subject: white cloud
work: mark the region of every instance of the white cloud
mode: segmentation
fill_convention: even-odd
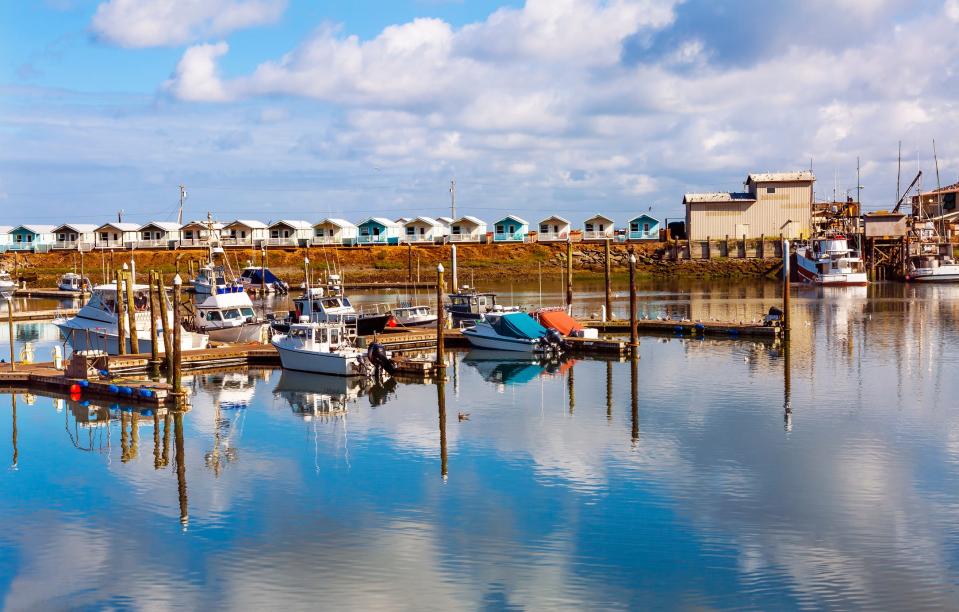
[[[228,52],[228,44],[222,41],[215,44],[202,44],[187,49],[177,66],[173,77],[163,85],[169,91],[182,100],[199,101],[216,101],[220,102],[228,100],[231,96],[227,91],[219,77],[216,60]]]
[[[181,45],[212,36],[222,36],[233,31],[274,22],[278,20],[286,8],[286,0],[109,0],[99,5],[91,23],[92,31],[103,40],[123,47],[134,48]]]

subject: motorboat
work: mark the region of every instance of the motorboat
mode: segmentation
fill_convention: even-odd
[[[562,337],[574,337],[588,339],[598,339],[599,335],[598,329],[584,327],[563,308],[541,308],[530,314],[541,324],[548,329],[556,330]]]
[[[94,286],[90,299],[75,316],[55,318],[53,322],[74,351],[103,351],[114,356],[119,353],[117,310],[117,283]],[[134,299],[134,317],[137,335],[137,347],[132,347],[134,353],[150,353],[152,346],[149,300],[149,289],[148,285],[134,284],[132,288]],[[186,350],[207,348],[208,336],[181,329],[181,349]],[[173,327],[172,305],[167,308],[168,316],[166,321],[158,314],[157,337],[159,353],[165,351],[162,331]],[[124,312],[125,343],[130,334],[127,328],[128,313]],[[168,299],[165,294],[160,299]]]
[[[799,246],[796,251],[797,273],[804,281],[820,285],[840,286],[845,285],[868,285],[868,280],[864,263],[860,255],[850,247],[847,239],[843,233],[814,238],[807,244]]]
[[[16,282],[6,270],[0,270],[0,296],[6,298],[14,293],[16,286]]]
[[[272,342],[279,353],[283,369],[320,374],[343,376],[373,376],[377,364],[392,368],[392,364],[378,345],[374,342],[366,352],[352,345],[344,322],[313,322],[304,317],[301,322],[292,324],[286,334],[274,334]]]
[[[307,287],[302,296],[293,299],[294,309],[286,321],[278,321],[272,325],[274,329],[282,332],[289,328],[293,321],[299,321],[303,318],[311,322],[324,323],[343,323],[350,337],[370,335],[382,332],[390,319],[390,314],[377,312],[361,313],[356,310],[344,292],[338,275],[330,275],[326,287]]]
[[[256,314],[252,301],[239,285],[222,289],[214,288],[214,292],[197,304],[193,323],[197,332],[208,335],[211,340],[222,342],[254,342],[261,341],[265,324]]]
[[[271,272],[269,268],[249,266],[243,269],[238,281],[247,291],[259,291],[261,288],[268,293],[286,294],[289,290],[288,284],[280,279]]]
[[[942,283],[959,282],[959,263],[954,258],[953,245],[948,243],[919,243],[912,246],[916,249],[916,253],[908,258],[906,274],[906,280],[910,282],[931,283]]]
[[[58,281],[58,289],[62,291],[76,292],[80,292],[84,290],[89,289],[92,285],[91,281],[87,278],[73,272],[69,272],[62,275]]]
[[[472,323],[482,318],[486,313],[495,312],[518,312],[518,308],[510,307],[504,307],[496,302],[497,293],[481,293],[467,286],[463,286],[460,291],[448,295],[449,301],[446,307],[447,311],[451,313],[453,324],[457,326]]]
[[[390,313],[397,327],[419,327],[435,325],[437,320],[437,316],[428,305],[410,305],[406,304],[392,309]]]
[[[191,284],[194,290],[197,295],[210,295],[217,291],[223,291],[238,285],[242,288],[241,284],[234,280],[229,280],[226,268],[222,265],[218,265],[211,261],[200,267],[195,278],[191,279]]]
[[[476,321],[473,326],[463,329],[463,334],[473,346],[478,348],[536,354],[559,354],[562,350],[562,339],[555,330],[549,330],[541,325],[528,314],[520,312],[510,312],[506,313],[488,313],[481,319]]]

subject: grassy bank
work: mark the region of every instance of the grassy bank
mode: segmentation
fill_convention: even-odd
[[[353,281],[394,281],[410,277],[426,281],[435,276],[436,265],[441,262],[449,266],[451,246],[380,247],[314,247],[307,249],[274,249],[267,252],[267,265],[283,278],[296,281],[301,277],[304,257],[309,256],[315,271],[336,267]],[[178,269],[185,277],[190,261],[205,262],[206,252],[199,249],[180,250],[93,252],[81,256],[75,252],[56,252],[40,254],[2,254],[0,265],[12,273],[16,269],[39,286],[52,286],[62,273],[81,269],[97,283],[102,282],[104,272],[134,260],[138,270],[158,269],[170,277]],[[628,271],[628,248],[632,248],[637,256],[637,275],[644,278],[671,277],[713,279],[755,278],[773,275],[781,266],[779,259],[726,259],[674,261],[662,259],[661,244],[615,245],[611,248],[613,274],[620,278]],[[477,280],[500,280],[529,278],[538,273],[558,273],[566,267],[566,244],[498,244],[494,245],[458,245],[458,264],[462,274],[470,274]],[[580,243],[573,245],[573,264],[576,277],[602,276],[604,268],[604,245]],[[259,265],[260,254],[249,249],[232,249],[227,251],[228,261],[235,270],[252,262]]]

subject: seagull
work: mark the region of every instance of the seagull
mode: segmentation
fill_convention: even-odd
[[[458,415],[458,420],[461,421],[465,421],[469,420],[470,413],[459,412]]]

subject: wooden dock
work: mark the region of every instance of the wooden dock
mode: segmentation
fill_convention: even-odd
[[[677,334],[698,336],[705,335],[731,337],[747,336],[774,339],[780,335],[780,328],[753,323],[743,323],[700,321],[678,321],[651,319],[642,319],[637,321],[637,328],[639,333],[662,335],[673,335]],[[584,321],[583,326],[598,328],[601,332],[629,334],[629,320],[612,320],[610,321]]]
[[[13,292],[15,297],[40,298],[71,299],[79,299],[81,296],[80,292],[66,291],[55,288],[26,288],[24,289],[17,289]],[[87,291],[82,295],[89,297],[91,292]]]
[[[31,392],[46,391],[78,398],[90,397],[129,404],[163,405],[174,399],[171,393],[172,387],[165,383],[144,380],[113,378],[101,380],[86,380],[67,377],[64,371],[55,369],[51,363],[37,363],[33,364],[17,364],[14,370],[9,364],[0,364],[0,389]]]
[[[51,321],[56,318],[62,316],[73,316],[79,312],[79,308],[65,308],[65,309],[31,311],[18,311],[14,310],[12,319],[16,322],[33,321]],[[3,314],[0,319],[7,319],[9,315]]]

